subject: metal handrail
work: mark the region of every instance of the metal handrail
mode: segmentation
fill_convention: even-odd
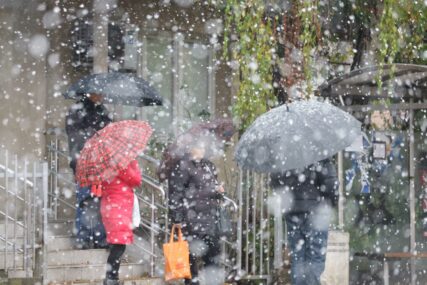
[[[0,214],[6,217],[7,219],[12,221],[16,223],[14,224],[16,224],[24,229],[27,229],[27,227],[22,223],[6,214],[6,213],[0,210]]]
[[[160,160],[157,159],[150,156],[146,154],[143,154],[139,155],[139,157],[147,161],[152,163],[156,166],[159,166],[160,164]]]
[[[155,224],[155,225],[157,229],[155,229],[152,227],[148,225],[146,227],[150,229],[153,229],[157,233],[159,234],[160,232],[158,231],[164,232],[162,233],[166,233],[169,231],[164,230],[162,227]],[[142,217],[141,216],[141,221],[143,221],[148,224],[152,223],[146,219]]]
[[[0,169],[12,175],[12,176],[15,175],[15,171],[1,164],[0,165]],[[25,179],[21,177],[20,176],[19,180],[26,183],[28,186],[33,187],[34,187],[34,186],[33,182],[27,179]]]
[[[15,243],[13,243],[9,241],[2,235],[0,235],[0,240],[6,243],[6,245],[15,246],[16,246]],[[19,248],[15,250],[18,251],[20,253],[24,253],[24,250]],[[6,247],[7,249],[7,246]]]
[[[143,179],[143,183],[145,183],[152,187],[153,188],[161,193],[163,199],[165,199],[165,192],[161,184],[150,176],[147,175],[143,173],[142,175]]]
[[[19,199],[21,201],[25,201],[23,198],[16,193],[9,190],[7,192],[12,195],[17,197],[17,199]],[[2,190],[6,190],[6,189],[5,187],[0,185],[0,189]]]
[[[238,209],[238,206],[236,202],[230,198],[225,195],[223,195],[224,200],[228,201],[227,202],[232,204],[235,211],[239,210]]]
[[[63,203],[69,207],[73,209],[77,209],[78,208],[74,205],[59,197],[54,195],[55,194],[49,193],[48,192],[48,196],[51,197],[52,197],[58,200]]]
[[[5,193],[5,202],[6,206],[4,211],[0,211],[0,215],[4,218],[4,225],[0,239],[4,246],[1,250],[3,253],[2,263],[3,265],[2,270],[8,271],[23,268],[25,276],[29,278],[33,276],[34,272],[44,267],[45,261],[42,257],[37,263],[36,260],[36,249],[42,246],[41,242],[45,240],[47,225],[47,220],[43,218],[47,215],[46,201],[44,197],[48,190],[48,178],[47,164],[41,161],[38,162],[34,161],[30,162],[26,159],[19,159],[16,154],[10,156],[8,150],[4,150],[4,164],[0,164],[1,177],[4,178],[4,185],[0,185],[0,190]],[[43,194],[42,202],[41,206],[35,198]],[[22,261],[16,258],[17,254],[23,254],[24,257]],[[7,254],[9,250],[12,257]],[[32,165],[32,169],[27,167]],[[20,233],[21,227],[23,231]]]
[[[59,148],[55,148],[50,145],[49,145],[46,147],[50,150],[56,151],[59,155],[63,156],[63,157],[68,159],[69,157],[68,153],[58,149]]]
[[[136,243],[134,243],[134,245],[141,249],[145,252],[152,256],[152,257],[157,258],[159,257],[153,252],[152,252],[139,245]]]
[[[53,128],[49,128],[43,133],[46,135],[53,135],[58,137],[62,137],[67,138],[65,129],[56,127]]]

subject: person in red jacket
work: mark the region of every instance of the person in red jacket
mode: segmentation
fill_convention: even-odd
[[[134,199],[134,192],[133,188],[139,186],[142,180],[141,175],[141,171],[136,160],[133,160],[126,169],[122,171],[111,181],[103,182],[102,187],[101,212],[102,220],[106,231],[107,239],[107,243],[110,244],[110,253],[107,260],[108,266],[104,285],[119,285],[119,278],[118,273],[120,265],[120,259],[124,252],[127,244],[133,243],[132,218]]]

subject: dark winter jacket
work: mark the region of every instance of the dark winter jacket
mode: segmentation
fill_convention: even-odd
[[[69,150],[71,158],[70,166],[75,173],[78,156],[86,141],[97,131],[103,128],[112,121],[106,108],[102,105],[96,105],[88,99],[85,99],[73,105],[72,105],[66,118],[66,132],[68,136]]]
[[[217,191],[217,174],[216,169],[213,163],[205,159],[198,162],[190,159],[189,155],[185,155],[172,169],[168,178],[169,188],[169,215],[172,223],[182,223],[184,234],[201,236],[205,235],[218,236],[218,217],[217,212],[222,194]]]
[[[301,170],[294,170],[283,173],[275,173],[271,175],[271,187],[279,194],[283,194],[286,200],[285,204],[288,205],[286,209],[284,209],[287,214],[298,213],[306,213],[315,210],[319,205],[327,203],[333,206],[337,205],[339,196],[338,189],[339,184],[336,169],[334,164],[330,159],[326,159]]]

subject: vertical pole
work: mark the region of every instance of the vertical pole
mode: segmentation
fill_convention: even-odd
[[[279,195],[275,195],[275,200],[273,203],[273,207],[276,207],[272,210],[274,214],[274,258],[273,263],[274,269],[278,269],[282,267],[283,265],[283,259],[282,254],[283,250],[283,223],[282,204],[282,200],[281,202],[282,197]]]
[[[270,236],[271,230],[271,225],[270,214],[272,210],[271,207],[270,203],[267,203],[267,213],[266,232],[268,233],[267,240],[267,255],[266,259],[267,265],[267,274],[270,275],[270,258],[271,240],[271,234]],[[267,190],[267,196],[269,195],[270,191],[269,187]],[[269,181],[270,177],[268,175],[267,179],[267,183],[269,183]]]
[[[208,91],[209,109],[209,113],[210,111],[212,117],[215,117],[216,107],[215,84],[216,86],[215,77],[216,71],[215,56],[216,52],[212,49],[209,50],[208,65]]]
[[[14,216],[13,223],[13,268],[16,269],[16,253],[17,233],[17,229],[18,225],[17,220],[18,206],[17,202],[18,190],[19,185],[18,184],[18,158],[16,154],[14,156],[14,164],[15,162],[14,169],[14,197],[13,201],[14,209],[13,218]]]
[[[23,208],[24,206],[23,219],[23,226],[24,224],[23,231],[24,236],[23,241],[23,251],[24,255],[23,262],[25,274],[27,278],[31,276],[29,276],[28,261],[28,230],[29,226],[28,219],[28,207],[27,182],[26,184],[27,178],[27,159],[25,159],[24,162],[23,174],[24,182],[23,186],[24,188],[24,192],[23,199],[24,203]]]
[[[250,241],[249,237],[250,227],[249,221],[250,215],[250,198],[251,184],[253,177],[252,172],[251,174],[248,170],[246,173],[246,185],[245,189],[246,193],[245,192],[246,198],[246,203],[245,207],[246,213],[245,212],[246,235],[245,258],[246,256],[245,265],[245,271],[249,273],[249,257]]]
[[[7,264],[8,246],[8,228],[9,208],[9,200],[8,202],[9,196],[9,182],[8,184],[9,174],[9,154],[7,149],[5,152],[5,213],[6,211],[5,220],[5,226],[4,224],[5,230],[5,237],[4,258],[4,268],[6,269],[8,268]]]
[[[344,179],[343,160],[343,151],[339,151],[341,152],[338,152],[338,160],[337,158],[338,168],[339,191],[338,210],[338,225],[340,229],[344,229],[344,204],[345,200],[344,195],[344,187],[345,183]]]
[[[58,160],[59,142],[58,137],[59,136],[55,135],[55,150],[54,163],[55,167],[54,172],[54,217],[56,221],[58,218],[58,200],[59,196],[58,177]]]
[[[254,174],[253,179],[253,185],[254,185],[252,193],[253,200],[252,217],[252,230],[253,234],[252,241],[252,260],[251,273],[255,275],[256,275],[256,260],[257,262],[256,255],[256,246],[257,226],[256,228],[257,220],[257,193],[259,190],[259,176],[258,174]]]
[[[260,234],[259,259],[260,260],[259,265],[260,265],[258,274],[261,275],[263,274],[263,266],[264,260],[263,256],[264,246],[264,238],[263,234],[264,230],[264,200],[265,202],[264,195],[264,188],[265,184],[264,175],[261,175],[260,180],[260,225],[259,230]]]
[[[151,253],[151,277],[154,277],[155,265],[155,260],[154,256],[155,244],[154,228],[155,222],[155,201],[154,192],[155,191],[151,190],[151,222],[150,233]]]
[[[165,229],[164,237],[164,241],[166,244],[168,240],[169,222],[169,218],[168,211],[169,207],[168,206],[169,202],[169,198],[168,191],[165,191],[165,194],[164,201],[166,201],[166,210],[164,211]]]
[[[387,259],[384,259],[383,264],[383,281],[384,285],[389,285],[389,265]]]
[[[32,259],[32,268],[34,272],[36,268],[36,226],[37,220],[36,205],[37,173],[37,164],[35,161],[33,164],[33,185],[31,193],[30,204],[30,215],[31,223],[30,221],[31,229],[31,239]]]
[[[243,204],[243,200],[242,202],[243,197],[242,193],[243,191],[242,187],[243,181],[243,171],[240,167],[239,171],[238,182],[237,192],[238,202],[239,207],[238,208],[237,232],[237,238],[236,242],[237,252],[236,263],[239,272],[242,268],[242,249],[243,251],[242,244],[242,224],[243,208],[242,210]]]
[[[94,56],[93,73],[97,73],[108,72],[108,14],[107,14],[109,7],[106,7],[106,2],[101,0],[94,0],[93,5],[94,18],[93,19],[93,44]]]
[[[414,160],[415,158],[414,149],[415,151],[414,142],[414,111],[411,105],[409,116],[409,186],[410,194],[409,192],[410,215],[410,248],[411,254],[415,254],[416,250],[416,216],[415,201],[416,203],[415,194],[415,186],[414,182],[415,170],[415,164]],[[411,267],[411,285],[415,285],[416,277],[416,269],[415,258],[411,257],[410,263]],[[411,98],[410,102],[412,103],[413,99]]]
[[[173,54],[172,64],[173,64],[172,76],[173,76],[172,80],[173,84],[172,93],[172,118],[174,119],[173,124],[174,133],[177,135],[179,132],[179,126],[182,121],[183,117],[183,106],[180,100],[180,94],[182,82],[182,74],[183,74],[182,70],[183,60],[182,61],[183,49],[182,36],[179,34],[175,34],[173,43],[175,52]]]
[[[54,142],[50,137],[50,141],[49,143],[50,147],[48,153],[48,159],[50,167],[50,172],[53,174],[49,176],[49,189],[50,199],[51,199],[49,204],[52,205],[53,205],[54,190],[53,185],[55,184],[53,183],[54,179],[54,160],[53,155],[55,148]]]
[[[43,284],[47,284],[47,278],[46,280],[47,272],[47,251],[48,253],[47,244],[48,238],[47,233],[48,233],[47,229],[48,225],[48,164],[46,163],[42,163],[42,185],[43,201],[42,203],[43,207],[42,211],[43,215],[43,226],[42,224],[43,234],[42,232],[43,238],[42,242],[43,248],[43,261],[42,268]]]

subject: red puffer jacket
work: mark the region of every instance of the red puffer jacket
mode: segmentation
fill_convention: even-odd
[[[107,242],[110,244],[130,244],[133,242],[132,221],[132,217],[134,198],[133,187],[136,187],[140,185],[142,180],[138,162],[134,159],[126,169],[122,171],[110,182],[105,182],[102,184],[103,194],[101,201],[101,213],[103,224],[104,224],[107,236]]]

